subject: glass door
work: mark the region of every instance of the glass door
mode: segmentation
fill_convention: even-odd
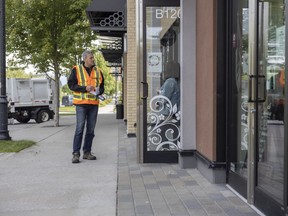
[[[142,83],[144,95],[143,100],[143,125],[143,137],[144,141],[143,152],[144,156],[143,159],[144,163],[149,162],[178,162],[178,148],[180,140],[180,63],[180,10],[180,1],[154,1],[145,0],[143,8],[144,26],[144,70]]]
[[[256,104],[257,108],[257,114],[256,161],[257,165],[256,174],[255,197],[254,204],[269,214],[280,215],[283,210],[284,198],[284,143],[284,132],[285,126],[284,122],[285,96],[285,11],[285,0],[266,0],[264,1],[258,1],[258,73],[265,77],[266,91],[264,97],[264,102]],[[279,211],[273,211],[270,209],[279,209]]]
[[[244,197],[247,198],[248,158],[249,133],[250,129],[248,111],[249,107],[248,103],[249,79],[248,39],[249,33],[249,15],[248,0],[233,0],[229,6],[231,14],[231,21],[229,24],[230,33],[229,44],[229,71],[232,71],[229,74],[229,90],[228,92],[230,101],[229,114],[229,127],[232,131],[228,133],[229,150],[228,157],[229,162],[228,183]]]
[[[287,119],[285,104],[287,95],[285,85],[286,76],[285,53],[285,1],[281,0],[250,1],[244,0],[236,0],[230,4],[232,20],[230,24],[230,40],[232,45],[229,50],[231,58],[229,59],[230,81],[229,91],[230,105],[230,123],[231,133],[229,133],[229,157],[228,184],[244,197],[267,215],[284,215],[287,207],[287,143],[285,119]]]

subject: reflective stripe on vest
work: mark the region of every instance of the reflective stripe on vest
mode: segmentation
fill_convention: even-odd
[[[78,81],[78,85],[82,86],[86,86],[89,85],[99,87],[102,82],[102,76],[100,76],[99,68],[98,70],[95,66],[92,70],[90,74],[90,77],[83,65],[77,65],[76,67],[75,65],[77,79]],[[88,92],[74,92],[73,95],[73,104],[77,105],[78,104],[90,104],[95,105],[99,104],[99,102],[98,98],[94,95]]]

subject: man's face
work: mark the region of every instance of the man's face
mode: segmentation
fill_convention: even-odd
[[[89,54],[88,54],[86,58],[84,60],[84,65],[87,67],[91,67],[95,65],[94,56],[95,55]]]

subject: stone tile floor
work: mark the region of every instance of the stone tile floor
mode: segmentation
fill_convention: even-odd
[[[176,164],[141,164],[137,163],[136,152],[136,138],[129,138],[125,137],[125,131],[119,130],[118,169],[118,183],[117,206],[117,215],[120,216],[150,216],[154,215],[161,216],[190,216],[188,215],[199,216],[255,216],[259,214],[240,198],[235,194],[224,184],[212,184],[205,179],[197,169],[182,169]]]

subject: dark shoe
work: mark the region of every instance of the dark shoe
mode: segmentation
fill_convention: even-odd
[[[79,158],[80,160],[80,154],[78,153],[73,153],[72,163],[78,163],[80,162]]]
[[[84,152],[83,159],[92,160],[96,160],[96,157],[95,156],[90,153],[92,152],[86,152],[85,154]]]

